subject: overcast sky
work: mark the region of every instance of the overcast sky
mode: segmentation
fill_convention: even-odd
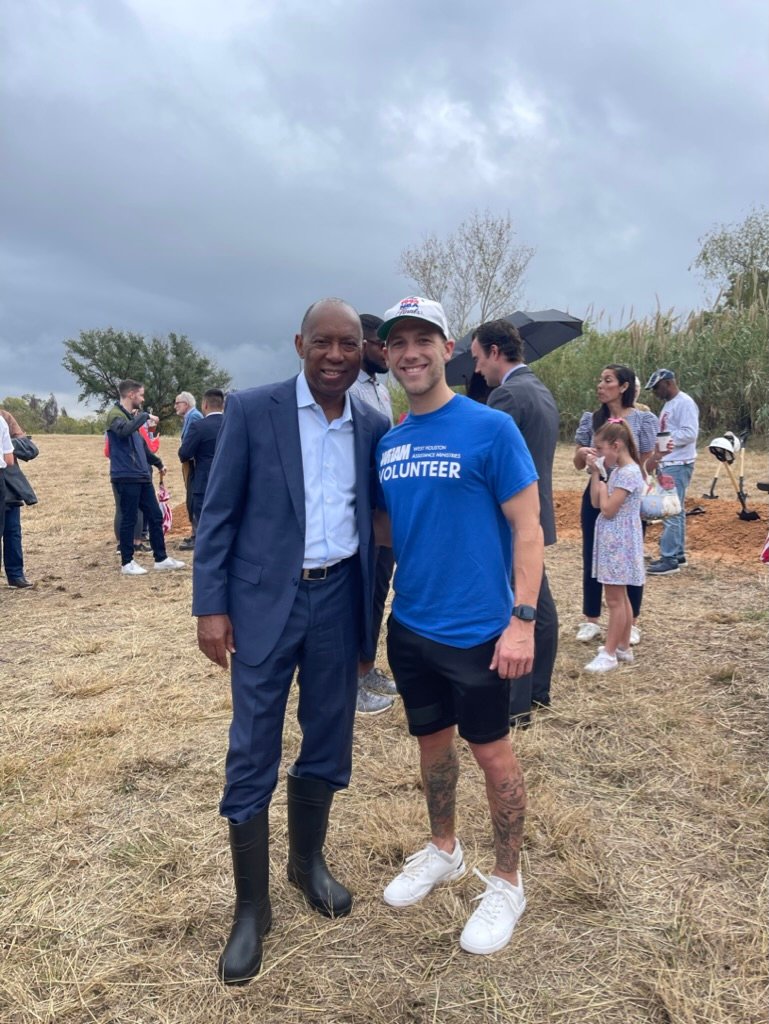
[[[0,395],[53,391],[74,413],[75,381],[61,368],[62,342],[85,329],[111,326],[148,335],[179,331],[231,373],[238,388],[279,379],[296,370],[292,339],[304,309],[321,295],[341,295],[363,312],[379,313],[413,288],[396,270],[400,251],[430,233],[447,234],[476,209],[513,217],[520,241],[537,250],[526,277],[523,308],[558,307],[577,315],[604,310],[613,323],[663,307],[686,311],[704,303],[703,285],[688,268],[698,250],[698,238],[716,223],[737,221],[766,199],[769,10],[764,0],[548,0],[410,0],[4,0],[1,27],[3,169],[0,178]]]

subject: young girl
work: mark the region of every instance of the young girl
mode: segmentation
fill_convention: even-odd
[[[626,586],[640,586],[644,583],[643,539],[640,506],[644,482],[632,433],[624,419],[611,418],[594,435],[594,446],[597,454],[586,459],[591,474],[590,491],[592,506],[601,509],[595,527],[592,576],[603,585],[609,615],[605,646],[599,647],[597,656],[584,667],[590,672],[605,672],[617,667],[618,662],[632,662],[634,658],[630,648],[630,633],[633,617]],[[608,482],[606,470],[611,470]]]

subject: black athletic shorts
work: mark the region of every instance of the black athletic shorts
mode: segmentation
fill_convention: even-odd
[[[391,614],[388,621],[387,648],[389,662],[399,693],[403,700],[410,733],[415,736],[429,735],[456,724],[460,735],[470,743],[480,744],[492,742],[508,735],[510,727],[510,680],[500,678],[497,672],[489,669],[497,637],[466,650],[441,644],[418,635],[401,624]]]

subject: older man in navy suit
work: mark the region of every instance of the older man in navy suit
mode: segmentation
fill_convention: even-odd
[[[295,379],[230,395],[210,476],[196,543],[193,612],[198,618],[198,643],[206,657],[226,668],[230,655],[233,711],[221,812],[228,820],[237,898],[232,931],[219,963],[220,978],[227,984],[244,983],[259,973],[263,936],[270,929],[268,808],[278,777],[285,706],[294,671],[298,668],[301,747],[287,778],[289,880],[300,887],[311,905],[325,916],[341,916],[350,912],[352,896],[328,871],[322,852],[334,792],[349,784],[359,651],[370,652],[374,561],[372,514],[375,498],[375,450],[389,426],[387,419],[346,392],[361,369],[362,334],[359,314],[341,299],[323,299],[308,309],[294,344],[305,368]]]

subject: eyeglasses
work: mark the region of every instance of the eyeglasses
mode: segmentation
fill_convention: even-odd
[[[386,342],[379,339],[366,338],[365,341],[367,343],[375,346],[381,349],[386,349]]]

